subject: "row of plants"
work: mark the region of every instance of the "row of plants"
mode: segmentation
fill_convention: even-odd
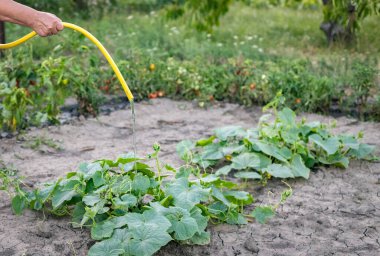
[[[265,223],[267,219],[273,217],[277,207],[285,202],[292,193],[290,188],[283,192],[277,205],[256,206],[250,214],[245,206],[252,204],[254,200],[249,193],[237,190],[239,186],[232,182],[224,180],[217,176],[202,173],[200,169],[189,166],[182,166],[177,170],[168,165],[163,165],[158,158],[160,146],[155,144],[153,154],[148,155],[147,159],[138,158],[130,154],[122,155],[116,160],[100,160],[87,164],[82,164],[77,171],[67,173],[65,177],[58,179],[54,182],[42,184],[34,188],[28,188],[13,170],[0,169],[0,190],[6,191],[12,197],[12,208],[15,214],[20,214],[27,208],[38,211],[44,211],[58,216],[71,215],[73,228],[81,228],[86,227],[91,229],[91,238],[97,242],[89,249],[88,256],[121,255],[149,256],[153,254],[172,240],[182,244],[204,245],[210,243],[210,233],[207,229],[208,223],[226,223],[234,225],[246,225],[248,219],[255,219],[261,223]],[[149,159],[156,161],[156,167],[152,168],[144,162]]]
[[[376,62],[369,60],[361,61],[356,59],[349,70],[338,70],[330,64],[322,61],[315,66],[310,61],[302,59],[291,60],[281,59],[273,61],[255,61],[251,59],[242,57],[212,60],[205,64],[203,60],[181,61],[171,58],[162,61],[158,60],[148,68],[149,62],[140,56],[130,61],[125,63],[124,74],[130,80],[130,84],[138,99],[146,98],[150,93],[159,91],[170,97],[177,99],[198,100],[202,105],[215,101],[224,101],[242,104],[246,106],[257,105],[263,105],[269,102],[280,89],[287,96],[286,105],[297,110],[311,112],[328,113],[335,109],[343,113],[362,118],[370,116],[374,118],[378,118],[380,103],[378,77],[379,73],[375,66]]]
[[[285,59],[255,61],[249,58],[240,57],[205,61],[197,59],[191,61],[168,57],[153,59],[140,53],[135,54],[118,63],[137,101],[139,100],[166,96],[175,99],[197,100],[200,106],[206,106],[217,100],[242,104],[246,106],[267,104],[280,89],[287,96],[286,105],[296,110],[323,113],[339,112],[363,119],[371,119],[378,120],[380,111],[379,76],[373,60],[354,60],[348,70],[342,70],[322,61],[316,64],[304,59],[299,59],[290,61]],[[104,94],[123,95],[121,88],[111,71],[94,49],[79,44],[81,58],[60,56],[62,50],[56,49],[58,53],[45,60],[35,60],[32,56],[32,52],[21,51],[9,54],[1,63],[0,106],[0,127],[4,130],[15,130],[46,122],[57,123],[57,117],[66,98],[75,96],[79,103],[79,113],[97,115]]]
[[[335,135],[330,132],[327,125],[319,122],[308,122],[304,119],[298,121],[296,114],[290,109],[286,107],[278,111],[279,106],[283,104],[285,100],[279,93],[275,99],[266,106],[264,110],[271,109],[273,114],[266,114],[261,117],[257,128],[245,129],[238,126],[230,126],[217,129],[213,132],[212,136],[195,141],[185,140],[177,145],[177,151],[180,157],[188,163],[210,171],[217,176],[226,176],[233,173],[236,178],[246,179],[254,179],[266,184],[271,177],[280,178],[296,178],[301,177],[308,180],[311,170],[323,165],[347,168],[351,159],[358,159],[371,160],[377,158],[373,155],[376,146],[360,143],[361,133],[356,136],[343,134]]]

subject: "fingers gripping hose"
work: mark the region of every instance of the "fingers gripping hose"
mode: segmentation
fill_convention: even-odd
[[[133,101],[133,96],[130,90],[119,69],[110,55],[103,45],[90,33],[86,30],[74,24],[63,22],[64,27],[66,27],[77,31],[83,34],[84,35],[95,44],[102,53],[107,60],[111,66],[123,88],[124,91],[129,101]],[[37,35],[34,31],[17,40],[13,42],[5,44],[0,44],[0,49],[7,49],[15,47],[25,42],[33,37]]]

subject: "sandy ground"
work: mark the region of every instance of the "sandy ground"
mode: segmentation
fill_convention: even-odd
[[[220,225],[210,227],[212,234],[211,244],[207,246],[182,246],[173,242],[161,250],[158,255],[277,255],[380,255],[380,163],[353,161],[347,170],[332,168],[322,168],[312,173],[309,180],[288,180],[295,192],[286,205],[279,209],[279,214],[265,225],[254,223],[243,226]],[[52,180],[75,168],[79,163],[100,158],[114,158],[123,152],[132,150],[131,115],[128,108],[86,120],[76,120],[66,125],[29,130],[24,137],[43,136],[59,141],[63,149],[59,151],[46,147],[35,150],[26,147],[27,142],[13,138],[0,140],[0,159],[18,169],[32,183]],[[137,104],[137,129],[138,153],[143,154],[149,153],[153,143],[157,141],[162,145],[162,160],[175,166],[182,165],[175,152],[175,146],[181,139],[194,139],[209,135],[213,128],[234,124],[250,127],[255,127],[261,114],[260,108],[247,109],[237,105],[229,104],[214,106],[206,110],[195,107],[189,102],[181,102],[162,99],[151,102],[142,102]],[[41,213],[27,211],[21,216],[13,215],[10,208],[9,199],[4,193],[0,193],[0,256],[11,255],[85,255],[92,244],[88,230],[71,229],[68,218],[45,216]],[[347,118],[338,118],[335,133],[350,133],[365,132],[364,142],[380,146],[380,123],[363,123]],[[279,181],[272,181],[269,186],[263,188],[252,183],[249,188],[259,204],[274,200],[268,192],[271,191],[277,196],[285,186]],[[332,118],[309,114],[304,116],[311,120],[332,121]]]

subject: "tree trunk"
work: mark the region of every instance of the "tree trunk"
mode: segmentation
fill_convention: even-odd
[[[6,43],[5,30],[5,23],[2,21],[0,21],[0,44],[4,44]],[[0,57],[4,56],[3,55],[3,53],[0,49]]]
[[[5,23],[2,21],[0,21],[0,42],[1,44],[5,44],[6,40],[5,35]]]
[[[349,15],[348,25],[344,27],[343,25],[338,23],[338,21],[334,20],[328,20],[321,23],[320,28],[325,34],[328,44],[331,45],[335,41],[341,41],[349,44],[353,42],[355,37],[353,26],[356,18],[356,10],[355,6],[349,3],[347,7],[347,11]],[[331,0],[322,0],[323,4],[326,8],[330,8],[330,9],[334,8],[332,5]]]

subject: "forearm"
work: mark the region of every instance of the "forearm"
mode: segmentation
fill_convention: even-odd
[[[22,24],[16,20],[15,20],[11,18],[9,18],[5,16],[0,15],[0,21],[9,22],[21,25],[24,25]]]
[[[60,31],[64,29],[64,27],[61,20],[53,14],[39,11],[35,10],[34,9],[18,3],[12,0],[0,0],[0,20],[15,23],[21,25],[27,26],[31,28],[41,36],[47,36],[56,34]]]
[[[0,20],[10,22],[30,27],[34,26],[33,25],[33,21],[35,16],[38,15],[38,11],[34,10],[34,9],[18,3],[12,0],[0,0]]]

